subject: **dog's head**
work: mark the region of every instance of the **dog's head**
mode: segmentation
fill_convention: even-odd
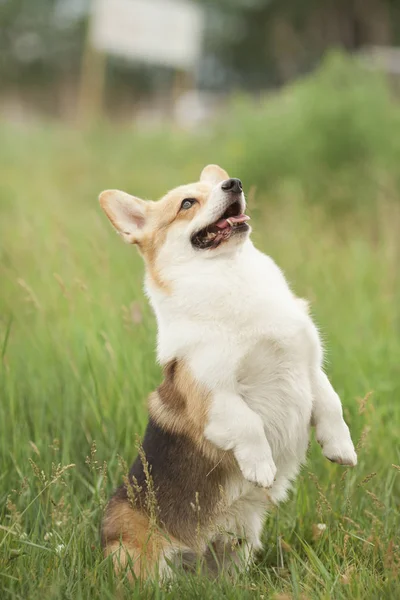
[[[176,264],[189,260],[194,256],[201,256],[205,258],[232,251],[247,238],[251,230],[247,222],[249,217],[245,215],[246,204],[240,180],[229,177],[225,171],[216,165],[209,165],[203,169],[199,182],[181,186],[169,192],[159,202],[145,201],[118,190],[108,190],[100,193],[100,204],[113,225],[126,242],[137,245],[148,266],[167,264]]]

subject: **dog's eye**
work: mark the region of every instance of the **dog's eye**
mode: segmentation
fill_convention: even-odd
[[[183,200],[181,204],[181,210],[187,210],[191,208],[197,201],[196,199],[192,198],[187,198]]]

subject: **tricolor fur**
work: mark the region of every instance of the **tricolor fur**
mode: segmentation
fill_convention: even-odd
[[[307,303],[294,296],[282,273],[272,259],[255,248],[251,240],[241,183],[214,164],[204,168],[199,182],[177,188],[157,202],[144,201],[119,191],[103,191],[99,202],[116,229],[127,242],[136,244],[144,259],[146,270],[145,287],[158,321],[158,358],[164,369],[165,380],[149,398],[150,417],[141,452],[132,467],[129,480],[115,493],[107,508],[103,524],[103,541],[106,555],[112,553],[117,569],[128,565],[136,576],[145,577],[168,572],[170,561],[203,556],[206,563],[229,564],[246,562],[258,548],[267,507],[284,499],[306,456],[311,423],[315,426],[317,438],[327,459],[353,467],[357,460],[348,427],[343,420],[341,402],[322,369],[323,353],[318,332],[308,312]]]

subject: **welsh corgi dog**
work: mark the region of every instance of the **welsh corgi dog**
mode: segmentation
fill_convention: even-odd
[[[175,562],[188,563],[195,557],[219,569],[244,567],[261,547],[261,534],[268,509],[286,498],[290,486],[306,457],[311,424],[326,458],[342,465],[356,466],[357,458],[340,400],[323,370],[323,352],[320,337],[307,309],[307,302],[295,297],[276,262],[253,246],[242,183],[215,164],[204,167],[198,182],[176,188],[157,202],[145,201],[118,190],[102,191],[99,202],[115,229],[127,243],[136,245],[145,262],[145,289],[156,316],[158,327],[157,355],[164,372],[164,380],[148,399],[149,419],[141,449],[124,484],[113,495],[106,509],[102,526],[102,541],[106,557],[111,554],[117,571],[128,568],[138,578],[171,576]]]

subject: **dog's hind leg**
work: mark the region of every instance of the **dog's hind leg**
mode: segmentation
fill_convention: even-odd
[[[146,579],[156,577],[167,578],[170,574],[169,560],[175,553],[180,551],[181,547],[180,543],[166,534],[155,525],[151,525],[147,515],[131,506],[128,500],[122,500],[114,497],[107,507],[102,529],[102,538],[105,557],[112,555],[115,572],[120,573],[126,571],[130,578]]]

